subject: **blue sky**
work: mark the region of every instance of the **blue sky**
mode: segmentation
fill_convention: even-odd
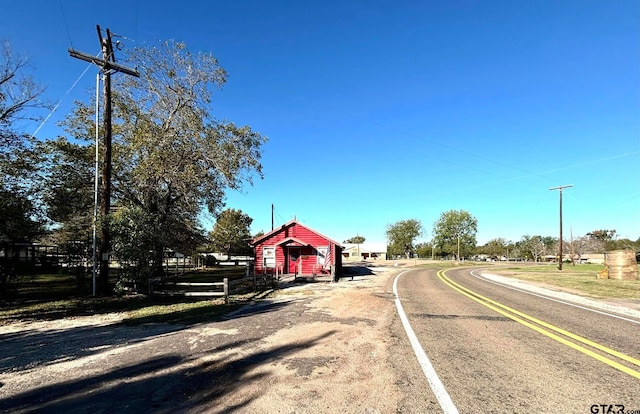
[[[640,4],[637,0],[593,1],[290,1],[178,2],[137,0],[108,2],[24,0],[2,4],[0,39],[9,40],[15,52],[31,58],[31,74],[47,87],[46,98],[61,105],[36,135],[43,140],[63,133],[55,124],[69,112],[75,98],[86,101],[93,92],[97,68],[92,67],[80,78],[87,64],[67,55],[68,47],[93,54],[100,52],[95,24],[123,36],[124,48],[167,39],[184,40],[191,50],[213,52],[230,76],[225,88],[214,96],[213,113],[219,118],[245,124],[269,137],[263,156],[264,178],[240,192],[228,192],[227,207],[239,208],[254,218],[253,232],[271,230],[271,204],[275,205],[275,225],[296,219],[339,241],[358,234],[373,242],[385,242],[385,226],[402,219],[417,218],[425,225],[424,241],[432,237],[432,226],[443,211],[465,209],[478,219],[478,243],[498,237],[516,241],[524,235],[558,236],[559,194],[549,188],[573,183],[563,194],[564,235],[577,237],[596,229],[616,229],[620,237],[640,238]],[[24,130],[32,133],[38,126],[25,124]]]

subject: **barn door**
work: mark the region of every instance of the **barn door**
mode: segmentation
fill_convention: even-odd
[[[289,264],[288,269],[289,273],[295,273],[296,271],[296,267],[298,260],[300,256],[300,249],[298,248],[289,248]]]

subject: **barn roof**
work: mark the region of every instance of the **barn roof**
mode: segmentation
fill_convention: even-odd
[[[255,246],[262,241],[282,231],[291,226],[296,225],[303,227],[336,245],[342,247],[342,245],[334,240],[311,228],[300,223],[295,219],[290,221],[261,236],[254,238],[250,243],[251,246]],[[278,244],[285,244],[294,240],[302,246],[308,245],[309,244],[293,237],[289,237]]]

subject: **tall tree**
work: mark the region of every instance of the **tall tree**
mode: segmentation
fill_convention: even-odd
[[[614,229],[609,230],[605,229],[599,229],[586,234],[589,238],[599,241],[603,244],[603,252],[612,250],[621,249],[627,249],[632,248],[633,242],[627,239],[621,240],[617,240],[617,231]]]
[[[39,99],[46,88],[35,82],[31,76],[25,73],[29,60],[12,52],[9,41],[2,41],[0,53],[0,151],[4,156],[6,152],[23,146],[29,136],[16,130],[16,123],[24,121],[39,121],[38,110],[49,107]]]
[[[29,198],[22,194],[0,188],[0,242],[27,242],[32,240],[43,233],[43,224],[32,217],[37,214],[34,204]]]
[[[388,241],[388,247],[389,253],[393,256],[400,254],[404,254],[409,259],[414,251],[414,243],[417,237],[421,236],[423,233],[423,228],[421,222],[416,219],[408,219],[406,220],[401,220],[392,224],[387,225],[386,233]]]
[[[599,229],[601,230],[595,230],[589,233],[587,233],[587,236],[594,239],[599,240],[604,242],[612,240],[616,237],[616,233],[617,233],[615,229],[609,230],[603,229]]]
[[[34,140],[19,129],[27,122],[40,120],[39,112],[49,106],[40,99],[45,87],[36,83],[26,71],[29,62],[27,58],[18,55],[13,52],[8,41],[2,41],[0,45],[0,191],[1,195],[0,208],[0,241],[23,241],[30,240],[43,231],[43,224],[34,201],[34,188],[37,154],[32,147]]]
[[[415,247],[416,254],[417,254],[419,258],[431,258],[434,252],[433,249],[433,245],[429,242],[424,242],[422,243],[418,243]]]
[[[240,210],[230,209],[224,209],[218,216],[215,224],[212,230],[209,234],[209,238],[213,249],[218,251],[225,252],[229,259],[232,252],[240,254],[250,254],[251,250],[248,245],[248,242],[251,238],[250,227],[253,219]]]
[[[365,242],[365,237],[357,235],[357,236],[352,237],[344,241],[344,243],[355,244],[361,244]]]
[[[525,235],[516,243],[516,247],[524,257],[529,257],[538,262],[545,255],[556,251],[558,239],[550,236],[546,236],[544,237],[539,235],[533,236]]]
[[[92,236],[93,210],[94,200],[94,171],[93,167],[95,147],[72,143],[61,136],[60,138],[42,143],[38,147],[38,151],[43,155],[40,166],[43,177],[43,184],[41,188],[41,194],[48,218],[54,225],[54,229],[48,237],[51,241],[62,247],[63,252],[76,255],[83,254],[92,250],[86,247],[90,243]]]
[[[489,256],[493,258],[499,258],[503,256],[508,259],[510,246],[512,246],[512,242],[508,241],[503,238],[495,238],[490,240],[483,246],[478,249],[478,251]]]
[[[192,54],[183,42],[165,41],[154,47],[136,48],[126,53],[127,66],[136,66],[141,77],[115,77],[113,98],[113,205],[118,206],[119,211],[128,210],[130,214],[120,214],[119,236],[128,240],[113,240],[114,244],[126,245],[135,237],[141,238],[137,244],[151,247],[153,254],[154,274],[162,274],[162,257],[165,249],[189,242],[195,242],[194,232],[199,233],[198,216],[204,208],[215,215],[224,205],[225,190],[239,189],[246,183],[252,184],[254,175],[262,177],[261,157],[262,147],[267,138],[247,127],[214,118],[211,105],[213,91],[222,87],[228,75],[211,53]],[[70,136],[92,140],[93,109],[91,105],[77,103],[73,114],[65,125]],[[140,213],[144,213],[145,220],[152,228],[144,232],[138,231],[139,225],[131,221],[142,217]],[[127,228],[133,233],[127,235]]]
[[[445,253],[450,254],[458,258],[472,254],[476,246],[477,219],[468,212],[464,210],[450,210],[441,214],[439,218],[434,224],[433,231],[435,244],[439,250]]]

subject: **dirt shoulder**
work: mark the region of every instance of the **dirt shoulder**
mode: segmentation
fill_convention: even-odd
[[[371,413],[397,412],[403,405],[425,406],[430,401],[408,401],[406,384],[419,381],[392,352],[405,346],[398,328],[390,280],[404,267],[369,266],[366,271],[336,283],[292,283],[277,291],[273,297],[254,303],[228,315],[221,321],[188,326],[161,324],[126,326],[119,323],[124,315],[73,318],[50,322],[16,323],[0,327],[0,411],[17,412],[40,410],[46,412],[100,412],[127,411],[181,412],[310,413],[314,412]]]

